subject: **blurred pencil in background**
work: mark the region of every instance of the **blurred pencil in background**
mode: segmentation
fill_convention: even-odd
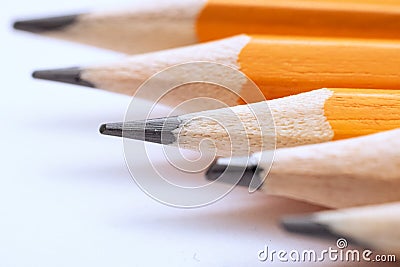
[[[108,11],[24,20],[16,21],[13,27],[16,29],[87,44],[128,53],[140,53],[194,44],[198,42],[208,41],[243,33],[252,34],[291,35],[331,37],[356,37],[396,39],[400,39],[400,3],[395,0],[290,0],[283,1],[271,0],[252,0],[248,1],[236,0],[182,0],[157,1],[140,1],[131,7],[121,11],[113,12]]]
[[[397,201],[400,201],[400,154],[398,149],[400,145],[400,128],[370,135],[331,142],[286,148],[277,149],[274,154],[272,165],[270,159],[271,150],[255,154],[252,159],[234,160],[223,158],[218,159],[215,164],[211,166],[206,175],[209,180],[216,180],[223,176],[226,183],[236,177],[245,175],[242,185],[248,186],[251,179],[264,180],[260,190],[269,194],[282,196],[312,203],[332,208],[340,208]],[[263,153],[267,153],[267,157],[263,157]]]
[[[282,224],[285,229],[291,232],[299,233],[322,237],[341,238],[345,238],[349,241],[368,248],[378,249],[378,250],[395,254],[400,257],[400,232],[399,228],[400,222],[400,202],[396,202],[386,204],[353,208],[331,211],[325,211],[303,216],[294,216],[283,219]]]

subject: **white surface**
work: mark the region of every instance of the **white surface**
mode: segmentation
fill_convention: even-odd
[[[29,15],[60,13],[85,7],[96,6],[92,1],[56,1],[40,0],[32,1],[14,0],[1,8],[1,71],[2,75],[0,105],[1,134],[0,217],[0,267],[55,266],[238,266],[276,265],[269,263],[260,263],[257,259],[257,252],[267,244],[273,249],[285,248],[290,249],[313,248],[323,250],[335,242],[288,234],[277,227],[278,218],[284,214],[312,211],[318,208],[302,203],[257,194],[249,195],[245,189],[237,189],[218,203],[203,208],[187,210],[168,207],[156,202],[140,191],[131,178],[124,163],[121,139],[98,135],[98,126],[103,122],[120,121],[129,102],[129,97],[78,87],[48,82],[31,80],[30,73],[33,69],[60,67],[111,59],[119,56],[110,52],[15,32],[10,29],[12,19]],[[115,1],[102,0],[95,3],[103,7],[107,5],[115,6]],[[160,155],[158,160],[162,165],[165,159]],[[332,266],[343,266],[343,263],[332,263]],[[143,160],[143,155],[138,155],[138,161]],[[361,266],[349,264],[345,266]]]

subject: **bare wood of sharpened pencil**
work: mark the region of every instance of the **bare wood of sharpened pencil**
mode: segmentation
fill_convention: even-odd
[[[213,140],[214,144],[208,144],[206,148],[213,152],[216,147],[216,153],[221,156],[236,156],[243,155],[273,148],[264,146],[270,145],[276,134],[276,144],[277,148],[317,143],[369,134],[400,127],[400,90],[344,89],[320,89],[279,99],[268,101],[270,114],[266,102],[261,102],[253,104],[187,114],[176,117],[171,117],[142,121],[111,124],[106,124],[101,127],[102,134],[124,137],[197,150],[202,140],[207,139]]]
[[[32,74],[36,78],[58,81],[99,88],[129,95],[133,95],[139,86],[147,79],[156,73],[168,67],[178,64],[196,61],[207,61],[219,63],[230,66],[243,72],[256,84],[267,99],[272,99],[320,88],[365,88],[398,89],[400,82],[400,42],[389,42],[365,40],[295,38],[286,38],[266,36],[253,36],[241,35],[222,40],[188,47],[134,56],[118,62],[101,65],[84,67],[76,69],[58,69],[37,71]],[[218,70],[216,81],[226,76],[227,83],[235,83],[235,92],[230,94],[225,90],[221,91],[207,83],[201,83],[193,86],[188,90],[183,90],[178,94],[173,92],[165,97],[165,104],[173,105],[180,104],[182,100],[191,99],[197,96],[204,96],[219,99],[223,99],[226,104],[232,106],[238,103],[243,103],[239,96],[249,102],[263,101],[258,92],[254,92],[252,84],[242,76],[234,77]],[[196,69],[196,75],[212,76],[213,72],[208,69]],[[157,99],[160,95],[159,91],[155,90],[147,92],[149,99]],[[183,77],[173,77],[178,81]],[[159,88],[166,91],[170,88]]]
[[[92,13],[18,21],[14,24],[14,28],[35,33],[97,46],[127,53],[139,53],[176,47],[222,38],[242,33],[253,34],[267,34],[336,37],[355,37],[400,39],[400,4],[394,0],[354,0],[348,1],[326,0],[291,0],[287,1],[259,0],[244,1],[240,0],[176,0],[160,1],[137,1],[132,7],[119,11],[96,12]]]
[[[292,232],[324,237],[345,238],[350,241],[369,248],[379,250],[374,252],[375,255],[382,251],[400,256],[400,232],[399,228],[400,222],[400,202],[395,202],[386,204],[344,209],[340,210],[319,212],[304,216],[296,216],[284,218],[282,222],[284,228]],[[395,258],[391,257],[392,262]],[[370,260],[374,259],[372,255]]]
[[[340,208],[400,201],[400,154],[399,150],[400,144],[400,128],[370,135],[331,142],[288,148],[280,148],[275,151],[272,166],[270,161],[264,159],[263,153],[272,153],[269,151],[255,154],[251,162],[258,163],[259,170],[257,171],[255,166],[242,166],[247,168],[246,175],[252,179],[254,174],[259,179],[266,178],[260,190],[269,194],[281,196],[333,208]],[[221,158],[208,170],[206,177],[211,180],[217,179],[227,168],[227,160]],[[224,175],[235,175],[232,170]],[[239,175],[243,174],[243,169],[238,165],[240,171]]]

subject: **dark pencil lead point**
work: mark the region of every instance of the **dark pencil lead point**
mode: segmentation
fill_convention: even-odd
[[[101,125],[99,130],[101,134],[113,136],[122,137],[130,139],[139,140],[162,144],[168,145],[173,143],[177,140],[172,130],[179,129],[181,122],[177,117],[166,117],[168,118],[152,119],[146,120],[121,123],[113,123],[105,124]]]
[[[341,239],[345,238],[347,242],[360,246],[367,248],[369,248],[368,244],[363,243],[348,236],[344,236],[339,234],[332,230],[330,226],[326,224],[316,222],[314,215],[307,215],[305,216],[288,216],[282,219],[281,222],[282,227],[289,232],[297,233],[302,234],[306,234],[312,236],[333,239]]]
[[[95,85],[90,82],[85,80],[81,78],[81,69],[77,67],[74,67],[70,68],[55,69],[45,70],[34,71],[31,76],[34,78],[47,80],[60,82],[67,83],[84,86],[89,87],[95,87]]]
[[[287,217],[282,219],[282,225],[284,229],[290,232],[301,233],[318,236],[336,236],[331,231],[328,226],[314,221],[314,217],[312,216],[289,216]]]
[[[102,134],[106,134],[107,127],[106,124],[102,124],[99,129],[99,132]]]
[[[262,184],[261,179],[259,175],[260,170],[256,164],[251,163],[247,157],[242,158],[231,158],[229,163],[220,163],[220,161],[226,159],[217,159],[214,163],[213,162],[205,173],[206,179],[212,181],[217,180],[224,183],[234,183],[237,185],[242,186],[249,187],[252,181],[257,180],[257,184]]]
[[[42,33],[50,31],[58,31],[63,29],[66,27],[75,23],[79,16],[80,15],[69,15],[65,16],[61,16],[44,18],[27,20],[23,20],[17,21],[13,24],[13,28],[19,30],[35,33]]]
[[[101,134],[106,135],[120,137],[122,137],[122,123],[111,123],[109,124],[103,124],[101,125],[99,130]]]

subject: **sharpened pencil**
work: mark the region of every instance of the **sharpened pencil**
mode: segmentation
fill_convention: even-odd
[[[389,42],[337,39],[308,39],[300,38],[290,39],[274,37],[241,35],[227,39],[189,47],[134,56],[118,62],[97,66],[80,67],[71,73],[71,68],[36,71],[32,77],[89,86],[129,95],[133,95],[141,84],[147,79],[156,73],[174,65],[184,63],[196,61],[207,61],[219,63],[230,66],[243,72],[256,84],[267,99],[273,99],[325,87],[332,88],[365,88],[398,89],[400,84],[400,42]],[[208,83],[192,84],[190,90],[181,90],[177,93],[165,98],[166,104],[174,106],[185,100],[193,98],[200,95],[222,100],[230,106],[244,102],[256,102],[264,100],[261,94],[254,93],[253,84],[242,76],[234,77],[220,70],[213,75],[224,78],[230,83],[235,82],[234,93],[227,94],[227,90],[216,90],[214,86]],[[158,98],[160,91],[166,92],[169,88],[158,88],[153,91],[145,92],[150,99]],[[214,70],[200,68],[192,70],[198,76],[212,75]],[[174,77],[170,78],[179,81],[182,77]]]
[[[224,181],[228,182],[228,176],[232,177],[245,175],[246,181],[242,181],[242,185],[248,185],[253,177],[260,181],[265,179],[259,190],[266,193],[304,201],[323,206],[334,208],[340,208],[372,204],[377,204],[396,201],[400,201],[400,137],[400,129],[396,129],[369,135],[331,142],[288,148],[281,148],[276,150],[273,157],[272,166],[270,161],[263,159],[263,153],[272,153],[268,151],[255,154],[248,165],[249,159],[237,159],[235,165],[238,172],[233,168],[227,171],[229,159],[221,158],[214,163],[206,173],[207,180],[217,180],[222,174],[227,177]]]
[[[222,156],[244,155],[265,150],[267,145],[271,145],[275,139],[277,148],[317,143],[359,136],[400,127],[400,90],[344,89],[329,89],[325,88],[283,98],[251,104],[187,114],[179,116],[121,123],[103,124],[100,130],[102,134],[117,136],[197,150],[200,143],[203,139],[213,140],[205,147],[211,151],[216,150],[216,154]]]
[[[354,242],[367,248],[392,253],[400,257],[400,232],[399,228],[400,222],[400,202],[395,202],[386,204],[345,209],[319,212],[304,216],[299,216],[287,217],[283,219],[282,224],[285,229],[291,232],[306,234],[315,236],[335,238],[344,238],[348,241]],[[347,244],[337,244],[344,249]],[[375,255],[379,251],[374,251]],[[392,257],[392,260],[396,259]]]
[[[392,0],[290,0],[286,1],[264,0],[253,0],[249,1],[235,0],[179,0],[159,1],[139,1],[131,7],[120,11],[97,12],[17,21],[14,25],[15,29],[31,32],[106,48],[127,53],[139,53],[165,49],[208,41],[243,33],[254,34],[349,37],[400,39],[400,5],[398,1]]]

